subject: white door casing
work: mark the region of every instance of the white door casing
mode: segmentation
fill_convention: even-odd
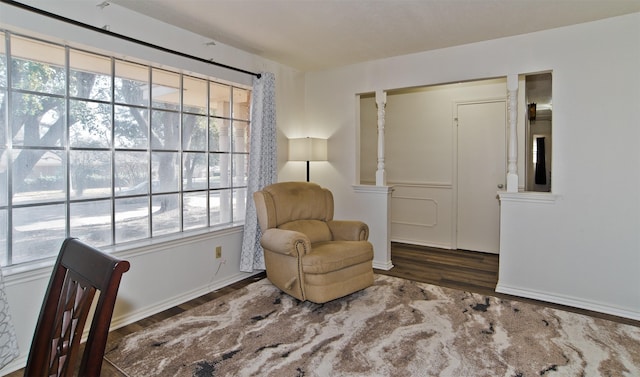
[[[456,103],[457,137],[456,157],[457,162],[456,185],[456,248],[461,249],[493,253],[499,253],[499,237],[500,221],[499,202],[496,192],[505,188],[506,180],[506,100],[495,100],[460,103]]]

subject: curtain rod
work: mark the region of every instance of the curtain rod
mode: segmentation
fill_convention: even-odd
[[[22,9],[58,20],[104,34],[115,37],[131,42],[172,54],[210,64],[227,69],[239,72],[261,78],[261,74],[253,72],[202,58],[173,50],[124,35],[112,32],[108,30],[90,25],[37,8],[12,0],[0,0],[0,2],[17,7]]]

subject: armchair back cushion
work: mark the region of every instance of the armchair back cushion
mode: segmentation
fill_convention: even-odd
[[[276,228],[288,222],[299,220],[313,220],[328,221],[333,219],[334,205],[332,192],[313,183],[307,184],[303,182],[285,182],[268,186],[262,189],[262,193],[268,195],[261,195],[255,200],[259,200],[264,203],[257,203],[258,219],[263,232],[269,228]]]

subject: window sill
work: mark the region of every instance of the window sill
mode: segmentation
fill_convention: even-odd
[[[157,250],[159,246],[165,248],[180,244],[198,242],[204,239],[242,232],[244,228],[244,222],[239,222],[223,228],[210,228],[178,233],[170,235],[151,238],[113,246],[101,247],[99,249],[120,258],[125,259],[135,256],[146,254]],[[2,267],[2,274],[6,285],[18,284],[23,282],[50,276],[52,267],[55,262],[55,257],[45,259],[26,263],[14,266]]]

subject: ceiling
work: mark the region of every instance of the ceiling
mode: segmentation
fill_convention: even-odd
[[[460,45],[591,21],[640,11],[640,0],[233,0],[108,0],[111,2],[214,40],[303,71],[319,70],[371,60]]]

